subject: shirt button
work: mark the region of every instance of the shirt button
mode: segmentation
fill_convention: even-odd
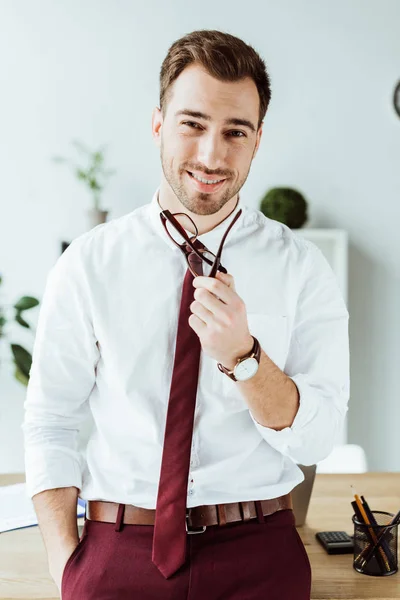
[[[189,490],[188,494],[191,495],[195,494],[194,493],[194,490],[192,489],[190,490]]]

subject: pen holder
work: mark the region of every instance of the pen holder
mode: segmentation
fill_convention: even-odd
[[[371,511],[376,524],[367,525],[359,521],[354,514],[352,518],[354,526],[354,555],[353,566],[355,570],[363,574],[374,576],[380,576],[391,575],[397,572],[398,568],[398,524],[389,524],[393,514],[382,511]]]

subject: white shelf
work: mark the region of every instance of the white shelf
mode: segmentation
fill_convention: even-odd
[[[348,299],[348,236],[347,231],[340,229],[333,229],[304,228],[291,230],[296,234],[314,243],[322,252],[329,263],[338,280],[339,285],[343,294],[344,299],[347,305]]]

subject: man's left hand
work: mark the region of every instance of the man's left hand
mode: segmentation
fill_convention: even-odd
[[[254,341],[248,329],[247,313],[245,303],[236,292],[233,275],[225,274],[218,271],[215,278],[200,276],[194,278],[193,282],[195,299],[190,306],[192,313],[189,319],[189,324],[199,337],[203,351],[227,368],[232,370],[238,359],[250,352]]]

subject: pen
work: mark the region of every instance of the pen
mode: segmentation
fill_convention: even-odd
[[[362,516],[363,523],[369,526],[371,525],[368,518],[364,508],[358,495],[356,493],[354,496],[359,510]],[[382,558],[384,564],[384,568],[389,572],[391,569],[387,559],[386,555],[381,546],[379,546],[379,553]],[[372,527],[367,528],[374,544],[378,544],[378,541]]]
[[[382,540],[383,537],[387,535],[388,530],[384,530],[386,531],[382,531],[377,540],[377,543],[372,546],[370,543],[360,554],[356,559],[358,561],[365,556],[364,560],[362,561],[361,566],[364,567],[369,561],[373,555],[378,545]],[[391,520],[386,526],[399,525],[400,523],[400,510]]]
[[[361,496],[361,500],[368,518],[371,524],[379,526],[364,496]],[[389,546],[387,538],[390,536],[386,535],[382,542],[381,546],[386,554],[389,563],[394,564],[393,560],[393,556]],[[386,533],[389,534],[388,530]]]
[[[360,510],[356,501],[352,501],[351,504],[355,514],[359,523],[364,523],[363,515]],[[365,529],[365,532],[369,540],[369,544],[365,546],[369,548],[375,545],[371,533],[370,529]],[[386,568],[381,555],[377,553],[376,557],[381,569],[384,570]],[[362,557],[360,553],[354,560],[355,564],[360,561]],[[363,561],[362,566],[366,565]],[[363,552],[366,549],[364,548]]]
[[[352,501],[351,504],[355,514],[359,523],[364,523],[364,519],[362,514],[356,501]],[[370,528],[364,530],[369,540],[369,545],[365,547],[371,547],[375,544],[373,538],[372,538]],[[376,557],[379,564],[382,570],[386,568],[381,555],[379,553]],[[361,552],[355,559],[355,563],[361,560]],[[364,562],[363,564],[362,566],[364,566]]]

